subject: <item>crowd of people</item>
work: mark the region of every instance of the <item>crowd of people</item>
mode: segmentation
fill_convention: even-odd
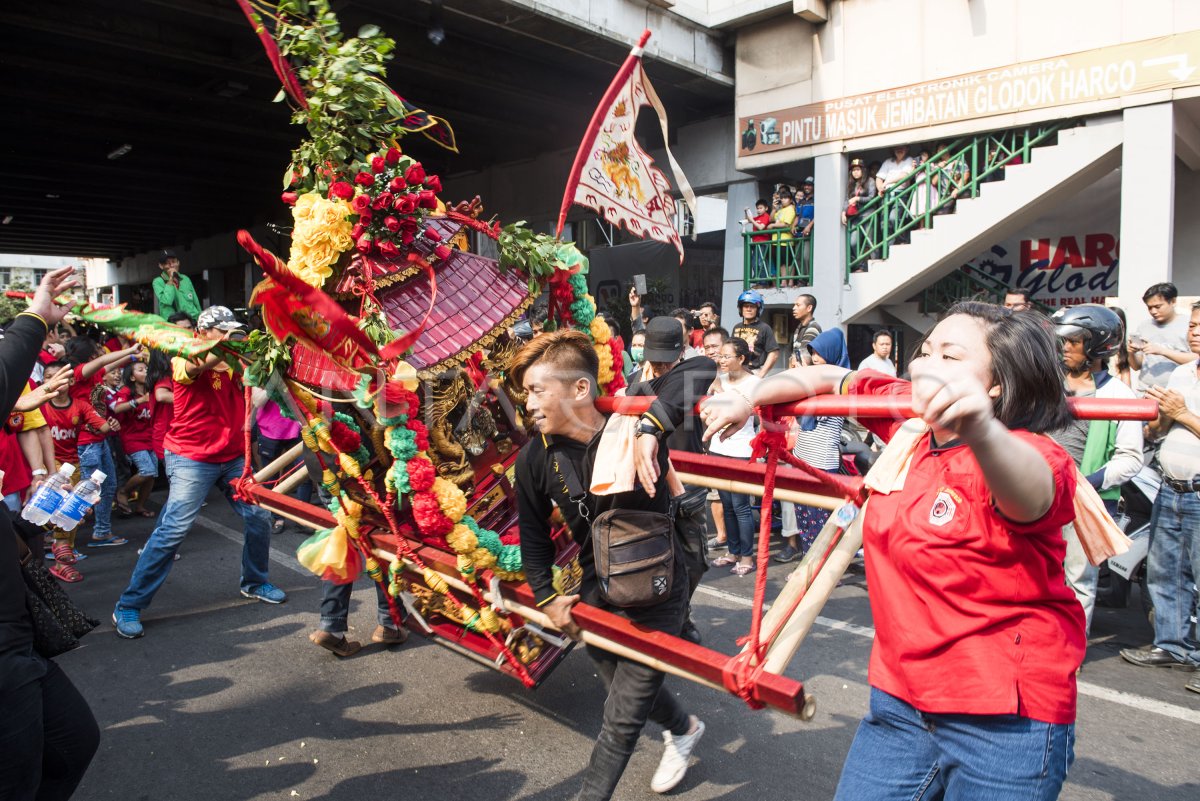
[[[987,779],[1033,798],[1055,798],[1073,754],[1076,674],[1082,663],[1101,577],[1076,536],[1061,533],[1074,516],[1073,496],[1088,484],[1114,518],[1135,477],[1157,472],[1146,583],[1155,614],[1153,643],[1120,654],[1134,666],[1200,668],[1192,617],[1196,608],[1194,566],[1200,564],[1200,304],[1181,316],[1175,286],[1156,283],[1143,296],[1150,320],[1128,333],[1120,310],[1088,304],[1042,315],[1025,292],[1011,291],[1002,304],[959,303],[905,360],[897,357],[891,331],[874,331],[870,353],[853,366],[841,328],[822,329],[813,295],[797,294],[786,356],[755,289],[738,296],[736,321],[723,328],[716,303],[648,318],[632,289],[625,394],[655,396],[633,438],[634,492],[563,502],[564,468],[587,480],[608,420],[595,410],[598,365],[588,337],[575,332],[538,333],[533,324],[510,369],[533,428],[516,465],[522,551],[527,578],[541,607],[564,633],[578,635],[570,610],[580,600],[618,612],[645,626],[702,643],[690,600],[708,570],[744,577],[758,572],[759,501],[752,495],[683,484],[670,465],[671,450],[751,460],[758,406],[832,392],[868,395],[911,394],[923,427],[915,430],[894,420],[797,419],[792,453],[811,467],[828,472],[866,471],[884,448],[905,449],[906,477],[874,484],[862,527],[877,637],[871,660],[871,709],[856,738],[839,786],[839,798],[885,797],[929,784],[974,788],[981,764],[1009,763]],[[144,636],[141,615],[162,586],[212,486],[224,488],[244,525],[239,594],[273,605],[288,599],[267,575],[270,539],[285,523],[228,493],[243,470],[244,395],[240,379],[215,352],[196,360],[169,359],[118,338],[69,327],[52,298],[70,284],[68,272],[50,274],[25,313],[7,325],[0,347],[1,399],[13,410],[0,436],[6,513],[0,519],[67,584],[82,581],[81,561],[129,544],[119,524],[131,514],[158,519],[111,614],[116,633],[127,640]],[[647,720],[662,725],[665,746],[651,789],[665,793],[680,783],[706,725],[664,689],[662,672],[589,647],[609,694],[603,726],[583,779],[580,799],[610,798]],[[671,516],[673,557],[667,596],[640,609],[610,603],[588,547],[581,553],[583,583],[569,592],[554,583],[551,507],[559,507],[576,542],[587,543],[595,517],[613,510],[653,511]],[[61,670],[31,653],[27,624],[15,601],[14,557],[0,586],[0,695],[30,704],[53,693],[80,721],[71,731],[44,732],[37,746],[49,756],[56,737],[71,739],[67,761],[50,759],[37,777],[0,754],[0,789],[57,781],[69,797],[95,747],[95,722]],[[16,519],[27,497],[63,463],[105,476],[90,525],[74,530],[40,529]],[[166,258],[163,279],[180,304],[171,320],[213,343],[242,334],[246,325],[224,306],[192,309]],[[779,503],[775,563],[805,556],[830,515],[825,508]],[[260,391],[251,394],[261,464],[276,460],[300,444],[299,427]],[[1162,414],[1154,423],[1075,420],[1066,409],[1067,397],[1134,398],[1157,400]],[[315,644],[344,658],[362,647],[346,637],[350,586],[325,583]],[[379,592],[375,641],[394,646],[405,641]],[[1055,770],[1031,779],[1025,761],[1037,742],[1052,752]],[[166,494],[158,515],[146,503],[165,477]],[[297,492],[305,501],[322,490],[305,481]],[[1182,686],[1200,693],[1200,671]],[[31,722],[7,720],[11,733]],[[698,419],[690,410],[707,395]]]

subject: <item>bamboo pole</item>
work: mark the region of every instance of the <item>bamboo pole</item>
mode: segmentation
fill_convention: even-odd
[[[691,473],[677,473],[681,483],[759,497],[765,493],[761,485]],[[843,499],[775,487],[774,499],[831,510],[839,509],[845,502]]]
[[[288,467],[296,461],[301,455],[304,447],[301,441],[255,473],[253,475],[254,480],[260,483],[269,478],[281,472],[284,468]]]
[[[301,466],[296,472],[278,482],[272,489],[280,494],[287,495],[304,481],[309,480],[309,476],[306,468]]]
[[[822,566],[819,561],[837,536],[838,527],[832,516],[803,560],[789,578],[770,610],[764,615],[762,629],[767,632],[778,630],[769,645],[763,665],[767,672],[778,673],[785,669],[801,645],[819,614],[862,545],[862,518],[865,506],[839,539]],[[788,612],[797,597],[804,594],[790,616]]]

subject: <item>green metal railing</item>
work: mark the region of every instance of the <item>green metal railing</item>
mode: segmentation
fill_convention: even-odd
[[[760,231],[743,231],[744,274],[744,288],[785,288],[795,286],[811,286],[813,271],[813,236],[797,235],[787,238],[788,232],[780,230],[774,231]],[[764,241],[754,241],[755,237]]]
[[[919,297],[919,309],[922,314],[938,315],[957,302],[964,300],[981,300],[997,304],[1002,303],[1009,289],[1005,282],[965,263],[956,271],[948,275],[922,291]],[[1033,304],[1036,309],[1048,315],[1054,310],[1039,301],[1034,300]]]
[[[846,226],[847,274],[865,269],[870,259],[888,259],[891,246],[915,229],[933,227],[935,215],[952,213],[956,199],[977,197],[982,184],[1003,179],[1005,167],[1030,162],[1033,148],[1048,143],[1060,129],[1073,126],[1074,122],[1062,120],[1031,127],[994,132],[958,141],[934,154],[905,179],[864,203]]]

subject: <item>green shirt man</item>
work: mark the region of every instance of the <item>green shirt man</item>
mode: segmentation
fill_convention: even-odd
[[[162,251],[159,261],[161,273],[151,284],[159,305],[159,316],[166,318],[178,312],[186,313],[194,322],[201,311],[200,304],[190,278],[179,272],[179,261],[174,251]]]

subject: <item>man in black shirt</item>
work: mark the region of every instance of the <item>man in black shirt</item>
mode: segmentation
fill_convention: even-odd
[[[626,392],[629,397],[644,395],[657,396],[648,411],[642,415],[639,423],[646,435],[637,438],[635,445],[635,465],[638,477],[644,486],[651,486],[660,476],[654,474],[663,449],[657,446],[661,437],[671,449],[698,454],[705,452],[701,436],[702,428],[690,413],[716,379],[717,365],[710,357],[699,355],[684,359],[685,342],[683,329],[674,318],[654,318],[647,327],[644,354],[654,376],[650,380],[633,383]],[[706,488],[685,486],[668,470],[668,490],[677,507],[676,531],[683,549],[689,584],[689,602],[708,567],[706,555],[707,527],[705,507]],[[682,637],[698,644],[702,638],[692,619],[689,606]]]
[[[527,392],[526,408],[535,429],[517,459],[516,476],[523,569],[537,603],[560,630],[575,638],[581,633],[571,616],[571,608],[581,600],[624,616],[642,626],[678,636],[686,605],[687,586],[683,578],[682,559],[677,550],[671,596],[657,605],[637,608],[608,607],[602,600],[597,583],[589,522],[611,508],[669,511],[666,449],[661,449],[653,494],[638,486],[633,491],[600,497],[588,492],[580,502],[572,502],[565,477],[570,469],[585,489],[590,483],[595,454],[607,418],[594,409],[599,361],[587,336],[574,330],[540,335],[518,352],[510,365],[510,378]],[[648,718],[664,727],[666,749],[650,786],[658,793],[675,788],[686,772],[689,755],[705,729],[697,717],[688,715],[663,687],[664,674],[649,667],[589,646],[588,651],[608,689],[602,728],[583,779],[578,801],[603,801],[611,797]],[[549,520],[556,504],[580,550],[581,587],[556,587],[553,569],[556,552]]]
[[[746,367],[762,379],[768,375],[778,359],[780,348],[772,328],[761,319],[764,302],[762,294],[749,289],[738,296],[738,308],[743,320],[733,328],[732,336],[746,341],[751,351],[751,358]]]

